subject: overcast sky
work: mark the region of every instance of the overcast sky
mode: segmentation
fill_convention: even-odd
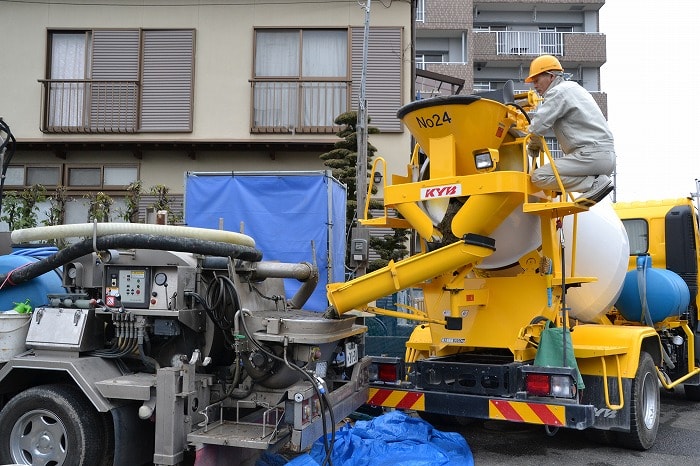
[[[617,201],[623,201],[684,197],[695,191],[695,179],[700,178],[700,121],[697,107],[700,103],[700,74],[697,70],[700,53],[700,0],[607,0],[600,12],[600,29],[607,37],[607,63],[602,67],[601,90],[607,93],[609,122],[614,135],[617,155]]]

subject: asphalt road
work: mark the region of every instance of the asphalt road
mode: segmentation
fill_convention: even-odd
[[[635,451],[597,443],[590,439],[582,432],[562,428],[552,436],[548,435],[542,426],[537,426],[496,421],[476,421],[466,426],[434,426],[440,430],[462,432],[472,452],[476,466],[507,465],[519,466],[530,465],[565,465],[570,466],[583,465],[590,466],[689,465],[700,464],[700,449],[697,444],[700,437],[700,404],[685,400],[682,387],[672,392],[662,391],[660,427],[655,445],[647,451]]]

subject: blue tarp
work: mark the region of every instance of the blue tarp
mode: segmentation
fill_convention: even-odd
[[[325,288],[327,283],[344,281],[346,187],[325,172],[276,172],[269,174],[238,172],[226,173],[188,173],[186,177],[185,194],[185,221],[188,226],[214,229],[218,229],[222,218],[225,230],[240,232],[242,223],[244,233],[254,238],[258,249],[263,252],[263,260],[293,263],[306,262],[316,263],[319,269],[319,284],[303,308],[323,312],[328,306]],[[289,278],[285,283],[287,297],[291,298],[302,284]],[[312,253],[312,240],[315,251],[315,260]]]
[[[345,426],[336,432],[331,461],[334,466],[380,466],[384,465],[413,466],[474,466],[474,461],[471,451],[464,437],[458,433],[438,431],[428,423],[419,418],[411,417],[400,411],[392,411],[369,421],[357,421],[353,427]],[[322,438],[315,442],[310,452],[295,458],[287,463],[288,466],[320,466],[326,454]]]

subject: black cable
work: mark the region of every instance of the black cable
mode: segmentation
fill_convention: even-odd
[[[5,132],[7,136],[0,145],[0,155],[3,155],[3,161],[0,174],[0,214],[2,211],[2,203],[4,195],[4,186],[7,169],[11,161],[16,149],[16,140],[10,129],[8,124],[0,117],[0,132]]]
[[[321,419],[323,430],[324,448],[326,452],[326,457],[330,460],[330,455],[332,451],[332,445],[328,444],[326,419],[325,410],[323,406],[324,402],[322,394],[315,381],[310,374],[298,366],[266,350],[251,334],[245,322],[245,318],[241,315],[241,323],[247,338],[262,352],[271,359],[281,362],[287,365],[291,368],[301,373],[310,383],[317,396],[318,396],[321,407]],[[332,425],[333,435],[333,440],[335,435],[335,424]],[[250,311],[242,310],[246,312],[250,314]],[[332,466],[331,462],[327,463]]]
[[[221,275],[217,275],[206,291],[206,304],[211,310],[216,319],[216,322],[222,330],[227,331],[233,327],[234,323],[233,318],[236,311],[240,310],[240,301],[233,282],[229,277]],[[226,313],[232,307],[234,313]]]
[[[517,104],[510,102],[512,103],[507,103],[504,105],[511,106],[512,106],[518,109],[524,115],[527,120],[528,124],[532,123],[531,122],[530,116],[528,114],[524,109],[524,108]]]
[[[217,315],[204,298],[195,292],[186,292],[184,296],[190,296],[202,306],[213,324],[220,328],[226,344],[230,348],[234,348],[234,342],[227,331],[221,327],[220,322]]]
[[[335,429],[335,425],[336,425],[334,416],[333,411],[329,402],[327,395],[324,393],[322,394],[323,402],[328,409],[331,421],[331,427],[332,425],[331,434],[330,447],[326,451],[326,455],[322,463],[322,466],[327,465],[332,466],[332,461],[331,457],[335,440],[335,436],[336,432]]]

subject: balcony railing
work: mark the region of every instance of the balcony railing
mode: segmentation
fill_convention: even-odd
[[[336,133],[340,127],[334,123],[335,118],[349,109],[349,81],[269,81],[251,80],[253,105],[251,128],[251,132],[264,133],[282,132],[323,133]]]
[[[51,133],[114,133],[135,132],[137,128],[138,112],[139,82],[135,81],[80,80],[76,79],[60,80],[38,80],[42,85],[42,118],[41,131]]]
[[[498,55],[539,55],[543,54],[560,55],[564,54],[564,32],[543,32],[507,31],[496,31],[496,43]]]

